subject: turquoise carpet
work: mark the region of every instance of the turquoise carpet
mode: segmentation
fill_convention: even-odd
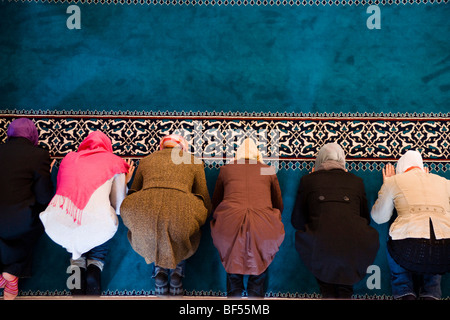
[[[269,154],[277,167],[285,208],[283,217],[287,236],[269,270],[268,296],[289,297],[318,297],[319,291],[315,279],[306,269],[294,248],[294,231],[289,221],[300,177],[311,170],[316,151],[324,142],[337,141],[343,146],[348,156],[350,171],[364,179],[370,207],[375,200],[382,182],[381,169],[386,162],[396,160],[407,148],[419,149],[433,172],[450,178],[449,132],[450,106],[450,5],[445,1],[421,1],[411,4],[406,1],[380,1],[381,29],[367,29],[366,22],[371,15],[365,11],[371,2],[337,1],[331,4],[312,1],[275,2],[237,1],[168,2],[114,1],[32,1],[26,2],[1,1],[0,9],[0,142],[5,141],[7,125],[18,116],[28,116],[38,124],[42,144],[57,160],[76,148],[90,130],[101,129],[111,136],[116,154],[138,160],[155,150],[161,136],[174,130],[184,130],[192,134],[191,141],[203,139],[199,148],[203,153],[209,190],[212,195],[221,163],[210,162],[216,139],[225,139],[227,130],[253,130],[264,146],[266,142],[277,149]],[[112,242],[112,248],[103,275],[104,295],[141,295],[153,293],[152,267],[133,251],[127,240],[125,228],[122,223]],[[69,254],[44,235],[38,244],[34,264],[34,276],[21,282],[21,295],[44,295],[69,294],[66,285]],[[226,288],[224,271],[212,242],[208,223],[204,226],[200,249],[187,263],[185,287],[187,295],[223,295]],[[355,295],[360,298],[390,298],[391,293],[385,246],[389,224],[374,225],[380,235],[380,250],[374,263],[381,269],[380,289],[368,289],[368,276],[355,286]],[[80,7],[81,29],[68,29],[65,22],[72,15],[65,10],[71,3]],[[445,275],[442,282],[443,297],[450,297],[450,276]],[[271,138],[270,133],[278,134],[278,140]]]
[[[123,5],[79,4],[82,29],[69,30],[66,25],[68,3],[14,2],[3,1],[0,5],[1,45],[0,101],[2,108],[54,110],[212,111],[301,112],[447,112],[450,92],[450,44],[448,40],[450,6],[443,3],[381,5],[381,29],[367,29],[366,22],[370,15],[366,11],[367,5],[259,5]]]

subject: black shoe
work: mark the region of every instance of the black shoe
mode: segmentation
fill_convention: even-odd
[[[227,297],[230,298],[242,298],[244,293],[245,288],[244,287],[243,275],[241,274],[235,274],[227,273],[226,279]]]
[[[80,281],[79,282],[80,287],[78,288],[74,288],[69,291],[71,291],[71,295],[76,296],[85,295],[86,293],[86,269],[84,268],[78,267],[78,268],[80,271],[80,279],[76,279]]]
[[[101,294],[101,271],[99,267],[95,265],[91,264],[87,266],[86,277],[86,295],[95,295],[100,296]]]
[[[232,290],[227,292],[227,298],[242,298],[244,293],[244,290],[242,289],[234,289]]]
[[[424,297],[420,297],[419,300],[431,301],[438,300],[439,300],[439,299],[431,297],[426,296]]]
[[[157,266],[154,266],[154,271],[152,276],[155,280],[155,294],[158,295],[167,295],[169,291],[169,283],[168,279],[169,271],[168,269]]]

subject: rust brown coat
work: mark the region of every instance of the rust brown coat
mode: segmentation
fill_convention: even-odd
[[[251,164],[246,159],[246,163],[231,163],[222,167],[217,180],[213,198],[213,205],[214,211],[211,223],[211,232],[214,244],[218,251],[223,265],[227,273],[233,273],[251,275],[259,275],[269,266],[283,241],[285,233],[283,224],[281,220],[281,214],[283,207],[281,192],[275,170],[261,163]],[[261,174],[261,168],[271,170],[272,175]]]
[[[205,223],[211,208],[210,198],[207,187],[203,163],[189,154],[177,149],[187,163],[175,163],[171,157],[172,149],[168,148],[154,153],[140,160],[129,194],[121,205],[121,215],[124,223],[128,230],[128,238],[133,249],[144,258],[148,264],[155,262],[156,265],[166,268],[175,268],[179,262],[192,256],[198,248],[201,236],[200,227]]]

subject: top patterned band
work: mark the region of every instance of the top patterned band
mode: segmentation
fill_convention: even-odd
[[[7,0],[10,2],[29,2],[52,3],[81,4],[102,4],[115,5],[119,4],[152,5],[187,5],[224,6],[294,6],[353,6],[380,5],[400,5],[435,4],[447,3],[449,0]]]
[[[450,156],[450,134],[449,115],[424,116],[410,115],[379,115],[373,116],[320,114],[316,115],[282,115],[230,113],[226,114],[204,113],[149,113],[145,114],[117,113],[47,113],[33,114],[7,112],[0,115],[0,142],[6,141],[6,130],[10,122],[18,117],[30,117],[36,124],[39,131],[40,145],[48,149],[53,157],[62,157],[71,151],[75,151],[83,139],[93,130],[101,130],[110,137],[116,154],[126,157],[140,158],[156,151],[162,138],[166,135],[174,133],[182,134],[190,144],[190,151],[202,159],[225,160],[234,156],[234,149],[247,137],[254,138],[263,156],[268,159],[288,161],[297,160],[313,160],[321,146],[329,142],[338,142],[345,151],[348,160],[379,161],[388,161],[397,159],[407,150],[412,149],[420,151],[425,161],[449,162]]]

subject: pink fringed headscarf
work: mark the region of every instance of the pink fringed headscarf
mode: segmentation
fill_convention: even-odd
[[[81,224],[81,220],[84,209],[94,191],[117,173],[128,173],[129,166],[123,159],[113,154],[111,140],[103,133],[99,131],[94,131],[87,136],[80,145],[77,152],[72,152],[66,155],[62,161],[58,173],[56,194],[49,204],[55,207],[59,207],[72,216],[76,223]]]

